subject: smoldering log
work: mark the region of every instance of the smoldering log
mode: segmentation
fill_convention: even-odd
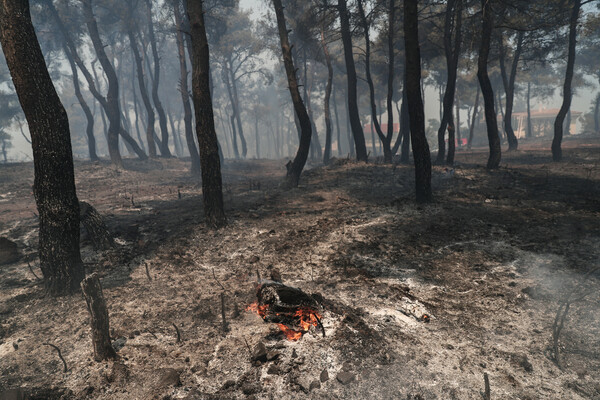
[[[87,305],[88,310],[90,314],[90,323],[92,331],[92,340],[94,351],[94,357],[96,361],[100,361],[104,360],[117,358],[117,355],[110,341],[108,312],[105,300],[103,296],[102,287],[97,272],[87,277],[81,282],[81,286]]]

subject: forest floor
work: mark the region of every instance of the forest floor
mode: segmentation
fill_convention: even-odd
[[[0,266],[0,398],[22,391],[40,399],[377,399],[479,399],[484,391],[484,372],[489,376],[490,392],[494,399],[600,399],[600,279],[584,274],[600,264],[600,140],[569,138],[564,143],[564,163],[551,163],[547,143],[522,144],[522,150],[504,154],[501,169],[486,171],[486,149],[458,153],[454,171],[436,165],[433,172],[434,204],[415,205],[413,166],[353,162],[342,159],[306,171],[297,190],[280,189],[285,161],[228,161],[223,171],[228,226],[215,232],[203,226],[201,187],[188,174],[188,164],[182,160],[126,161],[127,169],[119,172],[106,163],[76,162],[78,197],[96,207],[117,239],[116,249],[96,253],[84,235],[81,250],[89,272],[96,271],[101,275],[111,323],[111,334],[120,346],[118,362],[93,362],[88,312],[81,294],[57,298],[48,298],[28,266],[41,277],[34,257],[37,239],[37,217],[31,189],[33,178],[32,164],[0,165],[0,234],[17,242],[24,255],[21,262]],[[285,339],[275,325],[244,309],[255,300],[256,274],[268,278],[276,268],[286,284],[322,298],[324,335],[315,327],[296,342]],[[562,298],[573,290],[584,298],[571,304],[560,337],[561,368],[552,361],[552,326]],[[269,362],[251,361],[250,354],[261,341],[267,346]],[[229,333],[222,330],[220,293],[224,292]],[[65,373],[56,351],[45,343],[58,345],[69,367]]]

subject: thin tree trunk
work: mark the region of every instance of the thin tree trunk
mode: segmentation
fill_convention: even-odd
[[[357,99],[357,79],[353,54],[353,48],[350,27],[350,16],[347,7],[346,0],[338,0],[338,9],[340,16],[340,23],[341,33],[344,50],[345,63],[347,72],[348,92],[347,91],[348,99],[347,101],[349,113],[349,117],[353,139],[358,161],[367,161],[368,157],[366,147],[363,129],[360,120]]]
[[[143,140],[142,139],[139,127],[139,111],[137,97],[137,92],[135,88],[136,68],[134,64],[135,63],[131,63],[132,68],[131,70],[132,74],[131,87],[133,102],[133,107],[135,115],[135,120],[134,122],[136,134],[141,147],[145,149]]]
[[[229,60],[229,66],[228,70],[231,75],[231,83],[233,98],[233,103],[231,103],[235,105],[235,116],[237,124],[238,130],[237,132],[239,136],[242,147],[242,158],[246,159],[247,153],[247,142],[246,142],[241,119],[241,112],[239,99],[235,75],[234,75],[232,66]]]
[[[456,102],[456,131],[457,145],[459,148],[462,147],[461,140],[461,132],[460,127],[461,123],[460,118],[460,99],[458,95],[456,95],[455,104]]]
[[[295,113],[297,115],[301,129],[301,135],[297,152],[292,162],[287,166],[287,181],[290,186],[294,187],[298,186],[300,176],[306,162],[309,152],[312,133],[311,122],[300,95],[296,74],[296,70],[293,63],[291,48],[288,37],[288,33],[285,20],[284,11],[281,0],[273,0],[273,4],[276,16],[279,36],[281,44],[282,54],[288,82],[288,86],[294,107]]]
[[[595,100],[594,113],[594,123],[595,133],[600,133],[600,93],[596,96]]]
[[[480,93],[480,89],[478,85],[476,95],[471,122],[469,129],[468,148],[468,150],[471,150],[473,138],[474,136],[474,131],[477,119],[479,104]]]
[[[517,46],[515,50],[511,67],[510,76],[507,76],[507,73],[505,65],[505,53],[503,39],[501,33],[499,36],[499,61],[503,83],[506,95],[506,111],[503,117],[503,124],[506,134],[509,146],[508,151],[515,150],[518,148],[518,139],[517,139],[512,126],[512,114],[514,99],[514,92],[515,82],[518,64],[520,58],[524,36],[524,32],[520,31],[517,36]]]
[[[203,1],[191,1],[186,3],[191,28],[190,32],[192,45],[192,62],[193,69],[192,82],[194,105],[196,120],[196,131],[198,139],[202,179],[202,187],[205,217],[208,225],[216,228],[224,226],[226,222],[223,203],[221,169],[220,164],[219,147],[214,126],[214,119],[211,95],[209,87],[210,81],[209,47],[205,27],[203,7]]]
[[[321,28],[321,42],[325,58],[328,71],[328,75],[325,93],[324,104],[324,112],[326,128],[326,134],[325,147],[323,157],[323,163],[327,165],[329,163],[331,155],[332,139],[332,125],[330,107],[330,100],[332,91],[333,75],[333,68],[330,55],[325,41],[324,28]]]
[[[196,144],[194,140],[192,121],[192,111],[190,103],[190,96],[188,84],[188,75],[187,64],[185,56],[185,51],[184,40],[182,32],[183,28],[183,18],[180,11],[180,0],[172,0],[176,26],[176,39],[178,51],[178,56],[180,68],[180,75],[179,88],[182,99],[184,114],[184,125],[186,142],[191,161],[191,172],[192,176],[200,176],[200,160]]]
[[[569,54],[567,57],[567,69],[565,73],[565,82],[563,88],[563,102],[554,122],[554,138],[552,141],[552,159],[557,162],[562,160],[562,148],[561,148],[563,133],[563,124],[568,111],[571,107],[571,101],[573,94],[571,87],[573,79],[573,73],[575,65],[575,48],[577,45],[577,23],[579,19],[579,11],[581,8],[581,0],[574,0],[568,3],[572,4],[571,13],[571,19],[569,25]]]
[[[341,132],[339,122],[338,110],[337,105],[335,90],[334,86],[333,99],[334,112],[336,128],[337,140],[337,153],[338,157],[342,157],[341,136]]]
[[[528,82],[527,93],[527,132],[526,134],[529,139],[533,136],[533,130],[531,118],[531,82]]]
[[[406,90],[410,120],[410,125],[415,171],[416,201],[419,203],[432,202],[431,178],[431,164],[429,148],[425,134],[425,127],[424,108],[421,95],[421,62],[418,31],[418,0],[404,0],[404,32],[406,63]]]
[[[260,142],[258,126],[258,115],[255,115],[255,148],[256,158],[259,159],[260,159]]]
[[[0,41],[18,98],[28,123],[31,136],[34,164],[34,178],[33,191],[39,215],[39,247],[38,252],[46,289],[52,294],[57,295],[75,291],[84,276],[84,269],[79,249],[80,229],[79,205],[76,193],[70,132],[67,114],[53,85],[31,21],[29,1],[25,0],[0,1]]]
[[[446,8],[444,32],[444,43],[447,71],[448,76],[443,101],[443,112],[440,127],[438,131],[438,150],[436,163],[443,163],[445,154],[445,144],[444,135],[447,125],[450,125],[448,132],[455,131],[452,112],[455,95],[458,64],[462,37],[462,0],[448,0]],[[454,141],[448,138],[449,152],[454,152]],[[449,155],[446,162],[453,163],[454,154]],[[454,46],[452,46],[452,32],[455,31]]]
[[[492,30],[493,28],[493,16],[489,0],[481,0],[482,6],[482,32],[478,60],[478,69],[477,74],[484,100],[485,114],[490,153],[487,164],[487,169],[495,169],[499,167],[501,159],[501,150],[500,141],[498,133],[497,119],[494,107],[494,94],[488,74],[487,66],[488,62]]]
[[[410,117],[406,90],[404,90],[403,96],[403,100],[401,108],[401,115],[400,134],[402,137],[402,141],[400,157],[400,162],[405,164],[409,164],[411,135],[410,122]],[[406,86],[406,80],[405,82],[405,88]]]
[[[389,153],[389,161],[386,157],[386,148],[384,145],[384,162],[392,162],[393,153],[390,147],[393,137],[394,123],[392,103],[393,103],[394,86],[393,84],[395,75],[394,68],[394,58],[395,54],[394,45],[394,37],[395,29],[394,31],[395,13],[395,0],[389,0],[388,21],[388,73],[387,102],[386,106],[387,114],[387,134],[386,138],[388,142]]]
[[[175,148],[175,152],[177,157],[181,157],[182,151],[180,145],[181,147],[181,145],[178,140],[178,135],[176,131],[174,122],[171,111],[167,111],[167,116],[169,123],[173,139],[173,143]]]

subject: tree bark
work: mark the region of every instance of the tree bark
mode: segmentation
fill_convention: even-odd
[[[529,139],[533,136],[533,130],[531,118],[531,82],[528,82],[527,93],[527,132],[526,134]]]
[[[88,310],[90,314],[90,322],[92,333],[92,340],[94,352],[94,357],[96,361],[100,361],[119,358],[118,357],[110,341],[109,318],[106,303],[104,298],[100,281],[97,273],[95,273],[85,278],[81,283],[82,292],[85,298]]]
[[[231,83],[233,98],[233,105],[235,105],[235,116],[237,124],[238,130],[237,132],[242,146],[242,158],[246,159],[247,153],[247,142],[246,142],[241,119],[241,112],[239,99],[237,87],[237,80],[234,74],[233,69],[230,62],[228,70],[231,75]]]
[[[328,49],[325,39],[324,28],[321,28],[321,40],[326,62],[328,73],[324,101],[324,112],[326,128],[326,132],[325,147],[323,157],[323,162],[326,166],[329,163],[331,155],[332,139],[332,125],[330,107],[330,100],[332,91],[333,77],[333,68],[330,55]]]
[[[184,123],[186,143],[191,159],[191,172],[192,176],[200,176],[200,160],[197,148],[194,140],[192,122],[192,111],[189,99],[190,97],[188,85],[188,76],[187,63],[185,57],[185,49],[182,31],[183,27],[183,18],[180,11],[180,0],[173,0],[173,4],[176,27],[176,39],[178,50],[178,56],[180,68],[180,77],[179,88],[182,99],[184,114]]]
[[[432,202],[431,175],[431,162],[429,148],[425,135],[425,124],[424,109],[421,92],[421,62],[418,32],[418,0],[404,0],[404,32],[406,63],[406,91],[408,106],[414,163],[415,169],[416,201],[420,203]]]
[[[471,122],[469,129],[469,133],[468,144],[467,146],[468,150],[471,150],[474,133],[475,126],[476,124],[479,105],[480,92],[480,88],[478,86],[477,89],[476,95]]]
[[[296,70],[293,63],[291,48],[288,37],[288,31],[286,25],[283,6],[281,0],[272,0],[276,16],[284,64],[288,82],[288,86],[296,115],[299,123],[301,132],[298,149],[293,161],[288,165],[287,172],[287,183],[292,187],[298,186],[300,176],[307,159],[310,147],[312,132],[311,122],[307,111],[300,94],[296,74]]]
[[[205,217],[208,225],[217,228],[224,226],[226,222],[222,191],[222,182],[218,142],[214,125],[214,119],[212,102],[210,90],[210,78],[209,47],[206,32],[203,9],[204,1],[198,0],[185,3],[191,27],[192,56],[193,65],[192,83],[197,135],[201,165],[203,197]]]
[[[386,105],[387,113],[387,134],[388,148],[390,147],[393,136],[394,125],[393,110],[392,106],[393,100],[394,86],[393,84],[395,75],[394,66],[394,58],[395,54],[394,43],[395,0],[390,0],[388,14],[388,39],[387,37],[388,45],[388,81]],[[386,149],[384,146],[384,162],[392,162],[393,153],[390,148],[389,160],[386,159]]]
[[[458,64],[462,37],[462,0],[448,0],[445,15],[444,38],[444,45],[447,69],[447,76],[446,88],[443,100],[443,110],[440,128],[438,131],[438,150],[436,163],[440,164],[444,162],[445,150],[445,142],[444,135],[447,125],[452,125],[448,128],[448,132],[455,132],[452,112],[455,95]],[[454,142],[448,138],[449,152],[454,152]],[[447,164],[453,163],[454,154],[449,154],[446,161]],[[452,46],[452,32],[455,31],[454,46]]]
[[[338,9],[340,16],[340,26],[344,52],[345,63],[347,72],[348,92],[348,111],[352,134],[356,151],[356,156],[359,161],[367,161],[368,157],[366,147],[363,129],[360,120],[357,99],[357,78],[353,53],[353,48],[350,27],[350,16],[347,7],[346,0],[338,0]]]
[[[596,134],[600,133],[600,93],[596,96],[595,100],[594,111],[594,126],[595,132]]]
[[[338,111],[336,98],[335,91],[333,93],[333,99],[334,113],[336,126],[337,142],[337,153],[338,157],[342,157],[341,136],[341,132],[340,128],[339,121]]]
[[[498,132],[497,119],[494,104],[494,95],[487,68],[493,24],[493,19],[490,0],[481,0],[482,6],[482,32],[478,60],[478,69],[477,74],[484,100],[485,114],[490,153],[487,164],[487,169],[495,169],[499,167],[501,159],[501,151],[500,140]]]
[[[503,119],[504,130],[505,130],[509,146],[508,151],[517,150],[518,146],[518,139],[517,139],[512,126],[512,114],[514,99],[514,92],[515,82],[518,64],[521,55],[524,38],[524,32],[520,31],[517,35],[517,46],[514,53],[511,67],[510,76],[507,75],[505,64],[506,55],[505,54],[503,39],[501,33],[499,36],[499,61],[503,83],[506,95],[506,110]]]
[[[134,58],[136,66],[136,73],[138,82],[138,86],[146,112],[147,119],[146,126],[146,139],[148,146],[149,155],[153,158],[157,157],[156,145],[154,141],[155,129],[154,130],[155,122],[155,114],[149,97],[144,79],[143,61],[139,51],[137,43],[132,27],[128,25],[127,29],[127,33]]]
[[[572,82],[574,71],[574,66],[576,53],[577,27],[581,5],[581,0],[573,0],[569,2],[572,8],[571,11],[569,37],[568,54],[567,65],[563,90],[563,102],[554,123],[554,136],[551,148],[553,157],[553,161],[558,162],[562,160],[562,150],[561,146],[563,135],[563,125],[566,114],[570,108],[572,97]]]
[[[73,161],[68,117],[50,78],[31,20],[28,0],[0,1],[0,41],[18,98],[28,123],[31,136],[34,164],[34,180],[33,191],[39,214],[39,256],[46,289],[52,294],[57,295],[68,293],[76,290],[84,276],[84,269],[80,254],[79,243],[79,207],[75,186]]]

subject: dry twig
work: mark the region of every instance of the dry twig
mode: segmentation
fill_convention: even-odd
[[[172,324],[174,327],[176,331],[177,337],[176,343],[182,342],[181,341],[181,334],[179,329],[175,323],[172,323]]]
[[[67,364],[61,353],[61,350],[56,345],[48,343],[43,343],[43,345],[49,346],[53,348],[57,351],[59,357],[62,362],[64,367],[63,372],[65,372],[65,374],[68,370]]]

